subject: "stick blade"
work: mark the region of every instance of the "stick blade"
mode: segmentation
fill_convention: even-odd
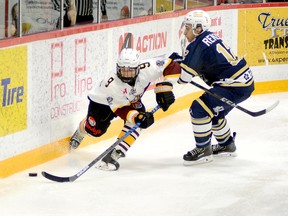
[[[272,110],[276,107],[277,107],[280,102],[278,99],[276,102],[266,109],[266,113],[270,112]]]
[[[269,106],[269,107],[259,111],[255,112],[247,110],[239,106],[239,108],[237,105],[237,108],[254,117],[257,117],[265,114],[271,111],[276,107],[277,107],[280,102],[278,99],[276,102]]]
[[[41,172],[42,176],[52,181],[57,182],[70,182],[70,178],[68,177],[61,177],[50,174],[44,171]]]

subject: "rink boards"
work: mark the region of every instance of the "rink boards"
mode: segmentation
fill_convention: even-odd
[[[85,116],[88,102],[86,96],[88,91],[92,90],[94,81],[103,77],[109,71],[114,70],[116,57],[125,42],[130,41],[129,46],[136,48],[141,52],[141,58],[147,58],[166,55],[174,51],[181,52],[181,27],[183,16],[187,11],[162,14],[130,20],[117,21],[107,24],[102,24],[84,27],[78,27],[57,32],[26,36],[21,39],[13,39],[6,42],[0,41],[0,71],[1,84],[0,93],[1,97],[0,150],[0,177],[5,177],[20,171],[48,161],[68,153],[68,141],[81,119]],[[264,7],[245,8],[241,6],[213,10],[213,6],[207,9],[212,19],[212,26],[211,30],[224,39],[239,56],[245,56],[253,71],[256,83],[255,94],[279,92],[288,90],[287,35],[281,26],[270,26],[268,20],[273,18],[282,19],[287,19],[287,5]],[[177,97],[176,103],[165,113],[159,111],[156,115],[156,119],[158,119],[189,107],[193,99],[201,93],[194,87],[175,87],[174,91]],[[121,120],[114,120],[108,133],[98,139],[86,138],[81,146],[83,147],[118,135],[122,124]],[[155,105],[154,91],[149,91],[143,99],[149,109]]]

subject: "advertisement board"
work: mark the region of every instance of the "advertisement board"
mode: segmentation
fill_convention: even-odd
[[[27,63],[27,46],[22,46],[20,47],[12,48],[8,49],[0,50],[0,97],[1,101],[0,110],[0,137],[23,130],[27,128]]]
[[[238,22],[239,31],[238,34],[238,52],[241,56],[245,56],[245,57],[250,66],[276,65],[287,64],[288,62],[288,7],[273,8],[265,7],[266,8],[244,9],[239,9]]]

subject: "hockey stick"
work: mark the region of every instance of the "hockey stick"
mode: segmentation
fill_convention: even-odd
[[[96,158],[80,171],[74,175],[73,175],[69,177],[62,177],[53,175],[48,173],[44,171],[42,171],[42,176],[52,181],[59,182],[73,182],[77,179],[82,175],[107,154],[122,141],[129,135],[137,129],[140,125],[140,123],[138,123],[128,131],[120,138],[113,144],[101,154]],[[155,107],[151,112],[153,115],[160,107],[159,105]]]
[[[275,108],[279,103],[279,101],[277,101],[273,104],[267,108],[259,111],[254,112],[246,109],[238,105],[226,98],[212,92],[208,89],[207,89],[201,85],[193,81],[190,81],[190,83],[199,88],[203,90],[207,93],[218,99],[227,104],[244,112],[254,117],[257,117],[265,114],[269,112]]]

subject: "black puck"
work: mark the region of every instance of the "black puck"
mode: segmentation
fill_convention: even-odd
[[[29,173],[29,177],[37,177],[37,173]]]

